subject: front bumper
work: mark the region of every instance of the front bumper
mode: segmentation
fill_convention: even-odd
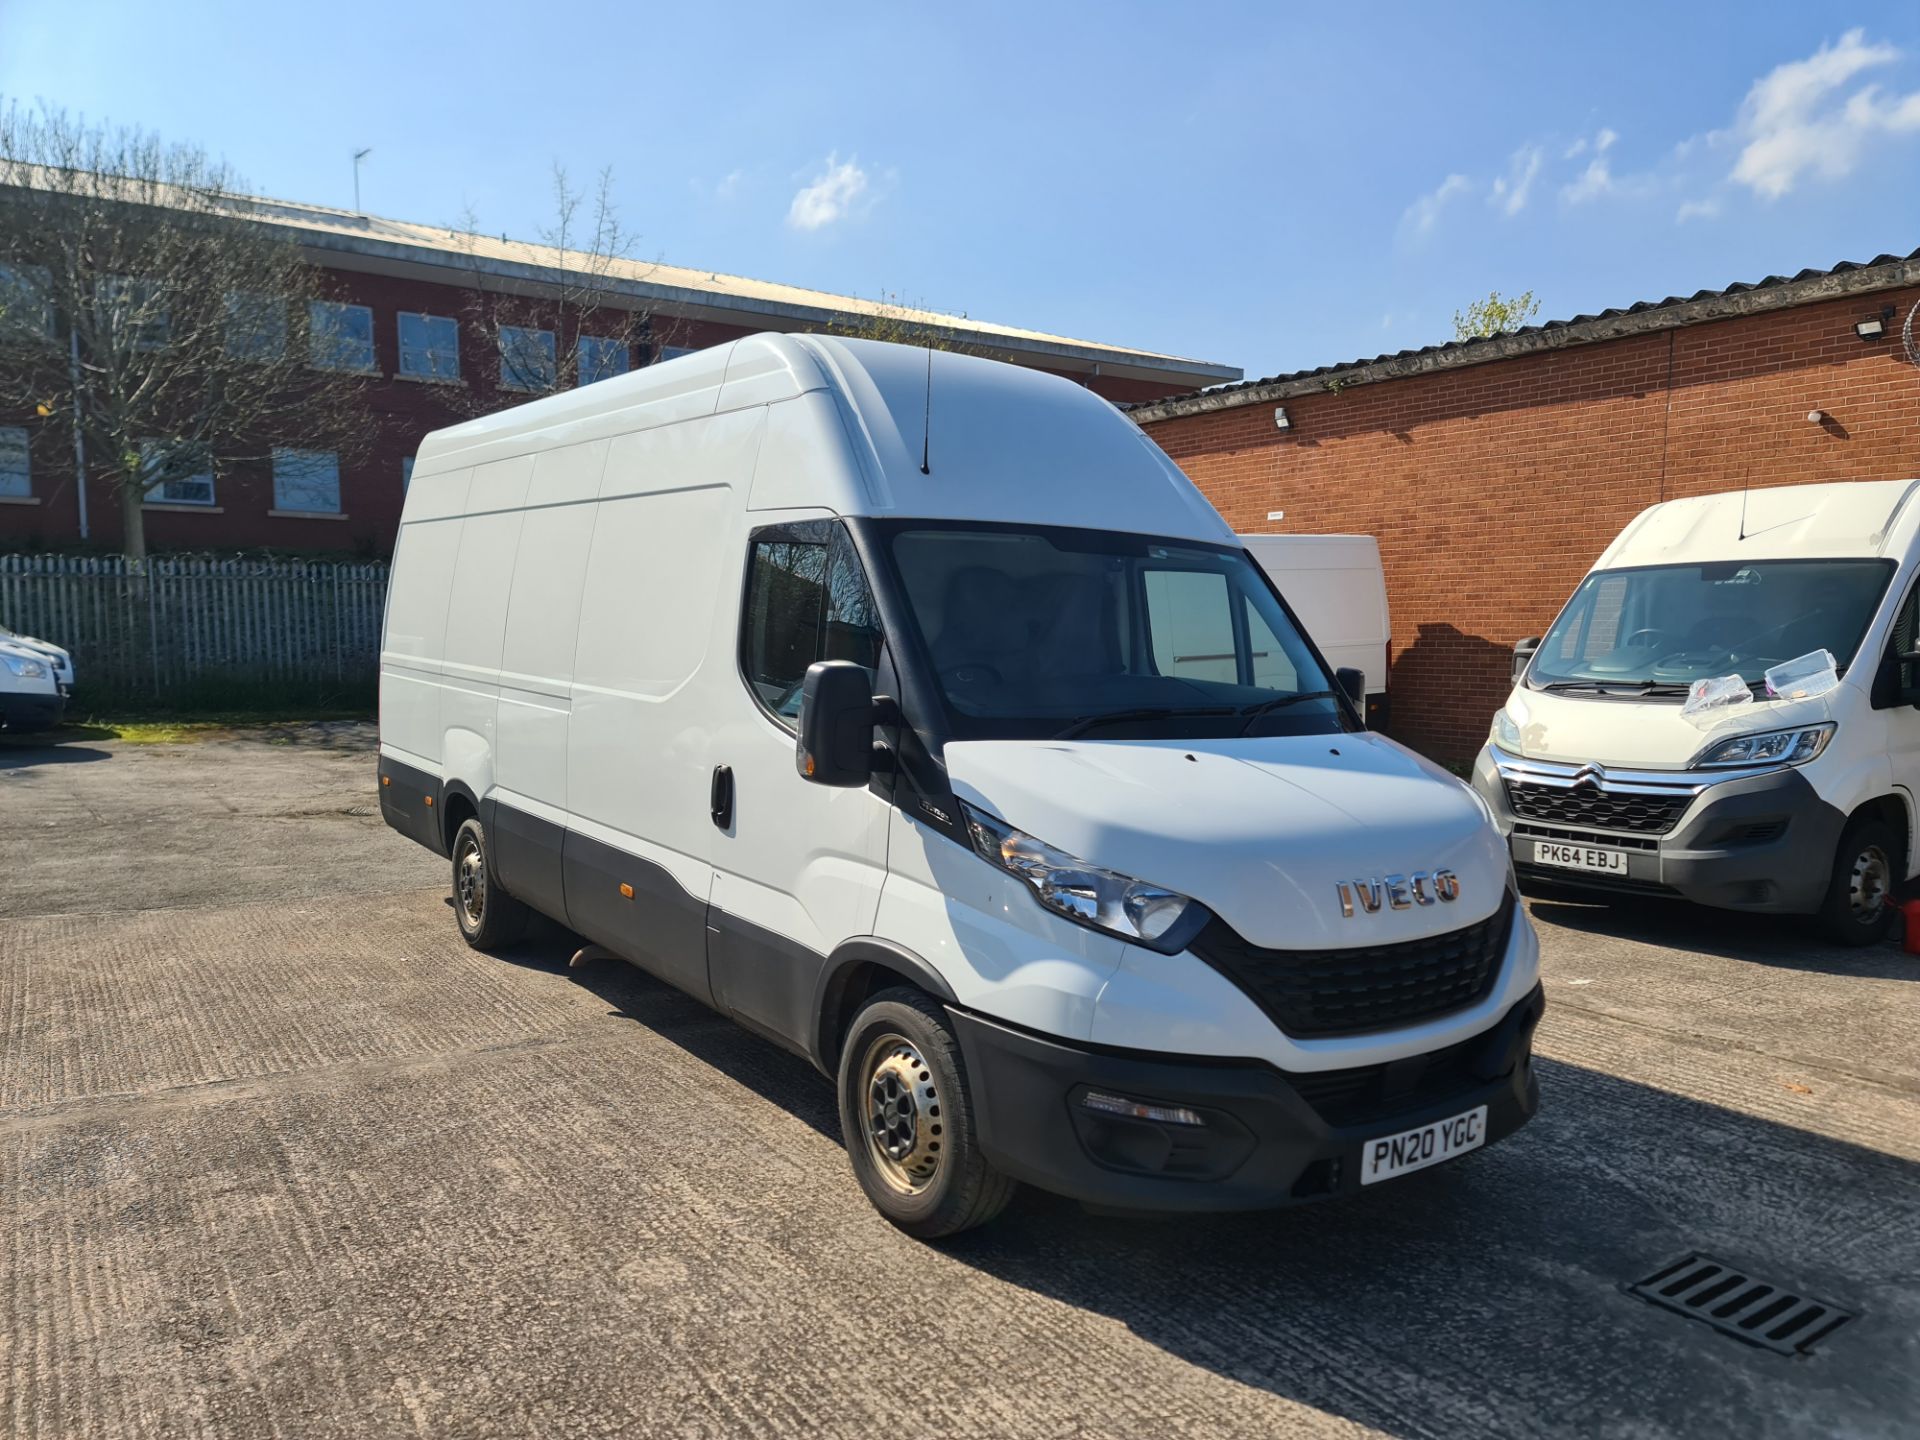
[[[1801,770],[1788,767],[1718,779],[1710,772],[1672,772],[1673,783],[1696,789],[1670,828],[1662,833],[1634,832],[1516,813],[1504,776],[1522,774],[1536,783],[1544,770],[1576,768],[1512,761],[1488,745],[1477,758],[1472,784],[1492,810],[1522,879],[1621,893],[1664,894],[1715,907],[1769,913],[1813,914],[1823,903],[1846,814],[1820,798]],[[1535,864],[1535,841],[1561,842],[1623,852],[1627,867],[1625,875],[1585,872]],[[1591,783],[1596,792],[1607,793],[1610,775]]]
[[[46,730],[58,726],[65,715],[66,699],[63,694],[2,694],[0,698],[0,729],[10,733],[26,733]]]
[[[1292,1075],[1261,1063],[1086,1048],[1019,1030],[967,1011],[951,1011],[965,1060],[982,1150],[1001,1171],[1043,1189],[1091,1203],[1141,1210],[1214,1211],[1270,1208],[1353,1193],[1360,1188],[1359,1163],[1366,1142],[1486,1105],[1488,1144],[1523,1126],[1538,1108],[1538,1088],[1531,1063],[1531,1039],[1545,1004],[1538,986],[1488,1030],[1433,1054],[1350,1070]],[[1197,1112],[1206,1123],[1197,1127],[1119,1118],[1084,1108],[1080,1100],[1090,1090]]]

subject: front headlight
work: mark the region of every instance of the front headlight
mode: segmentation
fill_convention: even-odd
[[[1506,709],[1502,708],[1494,716],[1490,733],[1490,740],[1497,747],[1517,755],[1521,753],[1521,740],[1519,728]]]
[[[7,656],[1,657],[11,673],[18,677],[32,679],[45,677],[47,673],[45,666],[36,660]]]
[[[1210,912],[1187,896],[1091,864],[1047,844],[962,801],[971,842],[981,857],[1027,883],[1041,905],[1071,920],[1168,954],[1182,949],[1208,920]]]
[[[1712,744],[1693,761],[1693,768],[1769,764],[1798,765],[1812,760],[1824,750],[1836,728],[1832,722],[1817,725],[1737,736]]]

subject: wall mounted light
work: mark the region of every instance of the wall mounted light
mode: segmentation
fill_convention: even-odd
[[[1865,343],[1885,339],[1888,324],[1892,321],[1895,313],[1894,307],[1890,305],[1883,308],[1879,315],[1859,322],[1853,327],[1857,337]]]
[[[1828,417],[1825,411],[1816,409],[1809,412],[1806,417],[1808,422],[1817,425],[1824,424]]]
[[[1284,407],[1276,407],[1274,414],[1274,422],[1277,429],[1286,430],[1291,428],[1292,423]]]

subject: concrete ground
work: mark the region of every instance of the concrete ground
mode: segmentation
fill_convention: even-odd
[[[1345,1203],[1268,1215],[1154,1222],[1089,1217],[1074,1205],[1030,1194],[993,1227],[935,1248],[903,1238],[869,1210],[843,1159],[829,1086],[804,1065],[621,964],[566,973],[569,938],[550,928],[503,958],[473,954],[456,937],[442,864],[378,821],[369,728],[294,728],[185,746],[0,746],[0,1432],[10,1436],[795,1434],[1548,1436],[1913,1435],[1920,1412],[1920,958],[1823,948],[1789,925],[1664,907],[1537,901],[1550,1005],[1540,1036],[1543,1113],[1509,1143]],[[1806,1357],[1776,1357],[1629,1297],[1621,1287],[1696,1248],[1860,1313]]]

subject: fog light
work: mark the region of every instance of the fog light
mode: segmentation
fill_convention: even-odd
[[[1206,1122],[1197,1112],[1184,1107],[1157,1105],[1103,1093],[1089,1091],[1082,1096],[1080,1103],[1084,1108],[1104,1114],[1158,1123],[1189,1126],[1204,1126]]]

